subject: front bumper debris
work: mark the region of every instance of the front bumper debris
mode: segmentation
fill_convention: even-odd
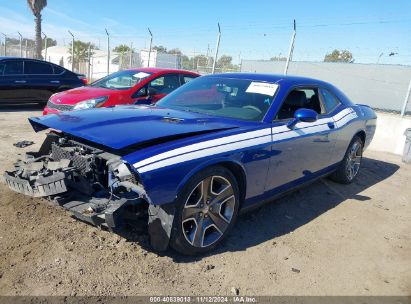
[[[14,171],[6,171],[3,176],[9,188],[16,192],[33,197],[46,197],[72,213],[75,218],[96,226],[105,227],[112,231],[119,233],[127,225],[147,229],[152,247],[157,250],[167,250],[172,228],[175,209],[173,204],[158,206],[154,205],[137,176],[130,170],[129,165],[122,160],[119,156],[72,140],[49,134],[39,152],[27,152],[27,159],[17,161]]]
[[[68,160],[61,160],[57,162],[51,161],[46,163],[42,161],[32,162],[26,162],[20,161],[15,164],[16,170],[11,172],[7,171],[4,174],[5,181],[11,190],[33,197],[40,197],[56,195],[67,191],[66,178],[66,174],[72,169],[69,167],[70,161]]]

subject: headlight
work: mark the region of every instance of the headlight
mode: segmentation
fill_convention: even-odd
[[[99,97],[83,101],[80,102],[76,104],[73,108],[73,110],[79,110],[84,109],[93,108],[101,104],[107,100],[108,98],[108,96],[101,96],[103,97]]]

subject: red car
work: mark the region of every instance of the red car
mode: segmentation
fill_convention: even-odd
[[[43,115],[59,113],[58,112],[84,109],[98,107],[104,107],[125,104],[144,104],[155,103],[163,97],[177,88],[200,75],[189,71],[153,68],[139,68],[120,71],[109,75],[89,85],[69,90],[52,95],[43,111]]]

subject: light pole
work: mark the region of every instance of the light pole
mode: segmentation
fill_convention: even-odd
[[[7,46],[7,35],[3,33],[1,33],[4,37],[4,56],[6,56]]]
[[[150,65],[150,61],[151,57],[152,46],[153,36],[151,31],[149,27],[148,29],[150,36],[149,52],[148,61],[147,67],[151,66]]]
[[[74,52],[74,48],[75,40],[74,35],[70,32],[72,31],[68,31],[69,33],[72,37],[72,49],[71,54],[72,52],[71,65],[71,69],[74,73],[74,59],[75,61]]]
[[[20,32],[18,32],[18,34],[20,38],[20,57],[23,57],[22,46],[22,36]]]
[[[110,36],[106,28],[105,30],[107,37],[107,75],[109,75],[110,67]]]
[[[45,49],[45,54],[44,58],[47,62],[47,45],[48,39],[47,35],[43,32],[42,33],[44,36],[44,40],[45,46],[44,51]]]
[[[284,75],[287,75],[289,64],[289,63],[292,59],[294,47],[295,40],[296,34],[296,22],[294,18],[293,28],[294,28],[290,45],[288,56],[286,62],[286,63],[284,71]]]
[[[212,74],[216,73],[215,72],[216,63],[218,55],[219,48],[221,36],[221,30],[219,22],[218,24],[218,32],[217,43],[215,52],[214,56],[214,60],[212,70]]]

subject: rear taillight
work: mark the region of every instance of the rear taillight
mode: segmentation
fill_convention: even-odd
[[[79,79],[82,80],[85,85],[88,85],[88,79],[86,77],[82,76],[78,76]]]

